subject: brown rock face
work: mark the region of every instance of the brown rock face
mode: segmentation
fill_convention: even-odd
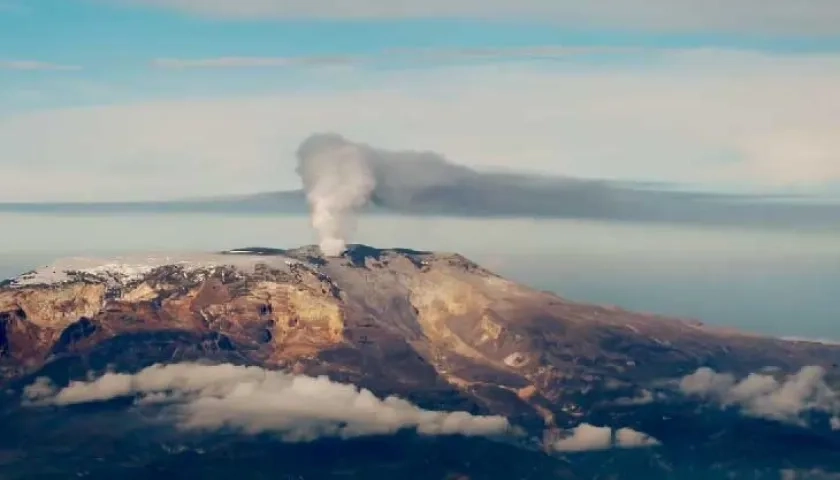
[[[159,261],[127,272],[125,266],[69,265],[59,274],[22,277],[0,291],[0,381],[7,382],[45,367],[73,371],[73,361],[88,369],[112,364],[135,370],[152,363],[196,359],[254,364],[302,373],[323,374],[370,388],[378,393],[402,395],[422,405],[455,406],[507,415],[537,425],[568,423],[576,419],[576,405],[586,404],[592,394],[678,377],[704,365],[734,373],[749,373],[771,365],[790,372],[806,365],[822,365],[834,376],[834,364],[840,362],[840,347],[784,341],[704,327],[700,324],[575,303],[509,282],[458,256],[355,246],[341,258],[322,258],[311,248],[267,254],[262,251],[211,255],[167,263]]]

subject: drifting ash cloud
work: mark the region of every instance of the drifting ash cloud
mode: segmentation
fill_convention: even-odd
[[[668,190],[667,186],[512,173],[482,172],[452,162],[440,154],[424,151],[389,151],[350,141],[335,133],[312,134],[298,148],[298,169],[313,216],[313,223],[320,234],[325,252],[340,254],[352,230],[354,214],[370,204],[382,210],[407,214],[456,216],[576,218],[631,221],[751,225],[802,225],[825,226],[840,221],[840,209],[835,205],[800,202],[763,196],[715,194]]]
[[[775,376],[754,373],[738,381],[732,374],[719,373],[709,368],[701,368],[680,380],[678,389],[685,395],[697,397],[718,403],[724,407],[739,407],[744,415],[799,425],[807,425],[806,415],[810,412],[821,412],[831,416],[829,422],[831,429],[840,430],[840,395],[825,382],[825,370],[818,366],[808,366],[780,381]]]
[[[339,255],[353,233],[356,214],[365,208],[366,213],[479,218],[559,218],[691,224],[831,229],[840,224],[840,205],[825,197],[707,193],[676,190],[673,185],[659,183],[625,182],[522,173],[480,171],[453,162],[441,154],[428,151],[393,151],[351,141],[335,133],[312,134],[299,145],[297,171],[304,189],[243,195],[163,201],[86,203],[0,203],[0,211],[65,213],[72,212],[139,212],[276,213],[301,214],[309,210],[321,238],[322,247],[331,255]]]
[[[324,437],[349,438],[363,436],[392,434],[404,429],[412,429],[423,435],[497,436],[511,433],[511,426],[505,418],[496,416],[475,416],[465,412],[435,412],[421,409],[404,400],[394,397],[379,399],[371,392],[351,385],[335,383],[324,377],[296,376],[255,367],[183,363],[168,365],[155,365],[132,375],[109,373],[93,381],[71,383],[67,387],[59,389],[42,377],[24,389],[24,404],[31,406],[62,406],[99,402],[126,397],[135,397],[138,405],[160,405],[164,407],[164,418],[172,418],[180,429],[194,431],[210,431],[231,428],[247,434],[274,433],[291,442],[311,441]]]
[[[560,452],[577,452],[607,450],[613,448],[640,448],[661,445],[658,440],[648,435],[629,428],[622,428],[615,430],[609,427],[600,427],[584,423],[571,430],[571,435],[556,441],[551,445],[554,450]]]

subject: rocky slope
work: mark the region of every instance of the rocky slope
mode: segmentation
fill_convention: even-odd
[[[119,348],[109,360],[137,368],[150,362],[197,358],[227,360],[329,376],[384,391],[421,397],[425,394],[453,395],[492,411],[500,409],[563,419],[568,417],[568,407],[592,390],[632,388],[655,380],[680,377],[702,366],[744,375],[770,366],[792,372],[805,365],[822,365],[833,375],[840,360],[839,347],[813,343],[784,341],[705,326],[701,324],[575,303],[507,281],[458,255],[354,246],[341,258],[323,258],[313,246],[296,250],[242,249],[215,255],[124,259],[111,264],[90,260],[69,260],[6,282],[0,293],[0,364],[6,382],[68,357],[90,357],[113,344],[138,343],[131,348]]]
[[[151,364],[198,360],[261,366],[300,374],[319,375],[365,387],[380,395],[396,394],[424,408],[504,415],[536,436],[545,429],[566,428],[604,416],[603,405],[618,399],[641,398],[659,385],[706,367],[740,376],[764,370],[793,373],[805,366],[822,366],[829,382],[837,382],[840,347],[814,343],[785,341],[705,326],[699,323],[576,303],[510,282],[457,255],[396,249],[382,250],[356,244],[340,258],[323,258],[313,246],[293,250],[243,249],[216,254],[150,258],[125,258],[109,262],[70,259],[5,282],[0,289],[0,381],[14,390],[43,374],[59,383],[109,369],[136,371]],[[646,414],[659,419],[666,410]],[[638,418],[627,418],[625,424],[638,424]]]

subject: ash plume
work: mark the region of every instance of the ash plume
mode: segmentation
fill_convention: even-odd
[[[840,220],[840,209],[833,203],[799,202],[793,197],[752,194],[727,194],[675,189],[676,185],[628,182],[511,172],[483,171],[458,164],[437,152],[410,150],[394,151],[354,142],[334,133],[311,134],[298,149],[298,173],[302,179],[313,222],[321,238],[321,246],[326,255],[338,255],[343,251],[347,237],[353,230],[355,213],[370,203],[374,211],[414,215],[433,215],[479,217],[579,218],[588,219],[709,224],[766,225],[811,225],[824,226]]]
[[[346,250],[347,238],[355,226],[355,212],[369,202],[376,183],[373,171],[363,149],[336,136],[328,135],[314,135],[302,143],[298,151],[298,162],[297,173],[301,177],[308,202],[310,206],[312,226],[318,231],[320,248],[325,256],[338,256]]]
[[[310,135],[299,147],[297,172],[303,181],[303,189],[264,192],[250,195],[147,202],[71,203],[0,203],[0,212],[89,213],[139,212],[274,213],[302,214],[309,211],[325,252],[340,255],[353,231],[355,214],[362,208],[370,204],[370,213],[418,216],[492,218],[585,219],[655,223],[834,229],[840,222],[840,205],[836,196],[782,193],[725,193],[697,190],[686,184],[583,178],[524,172],[474,169],[457,163],[442,154],[426,150],[389,150],[351,141],[333,132]]]
[[[324,251],[339,256],[353,230],[355,213],[370,203],[370,213],[418,216],[492,218],[585,219],[650,223],[753,226],[790,229],[797,228],[835,229],[840,223],[840,200],[836,195],[777,193],[717,193],[686,184],[585,178],[518,172],[512,169],[491,171],[461,165],[442,154],[426,150],[389,150],[351,141],[333,132],[310,135],[299,147],[297,172],[303,181],[303,189],[264,192],[255,194],[152,202],[0,203],[0,212],[87,213],[161,212],[214,213],[246,212],[302,214],[310,211]],[[519,162],[518,158],[510,158],[511,166]]]

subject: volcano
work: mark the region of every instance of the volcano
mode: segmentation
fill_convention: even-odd
[[[794,421],[755,414],[736,402],[712,402],[709,398],[687,395],[680,381],[703,370],[740,378],[758,374],[768,381],[792,376],[804,368],[818,369],[827,388],[840,382],[840,346],[777,339],[675,319],[571,301],[509,281],[457,254],[351,245],[340,257],[324,257],[314,245],[295,249],[245,248],[207,254],[134,256],[112,259],[68,259],[3,282],[0,291],[0,384],[3,388],[0,445],[0,478],[136,477],[195,474],[207,479],[235,474],[243,478],[367,478],[398,475],[408,478],[681,478],[777,478],[781,475],[827,475],[839,469],[840,432],[831,428],[836,418],[826,408],[802,408]],[[289,442],[270,428],[239,428],[231,419],[210,430],[186,432],[167,423],[166,411],[137,400],[151,392],[134,375],[165,365],[228,365],[349,385],[378,399],[397,398],[422,412],[460,412],[473,418],[504,417],[511,427],[506,434],[473,437],[460,431],[434,436],[400,428],[351,438],[341,434]],[[53,393],[86,383],[99,389],[91,402],[31,404],[33,386],[48,382]],[[557,449],[581,425],[609,426],[603,448]],[[102,395],[102,377],[125,379],[127,387],[114,395]],[[642,448],[621,448],[622,430],[651,439]],[[150,393],[168,394],[184,385],[175,383]]]

